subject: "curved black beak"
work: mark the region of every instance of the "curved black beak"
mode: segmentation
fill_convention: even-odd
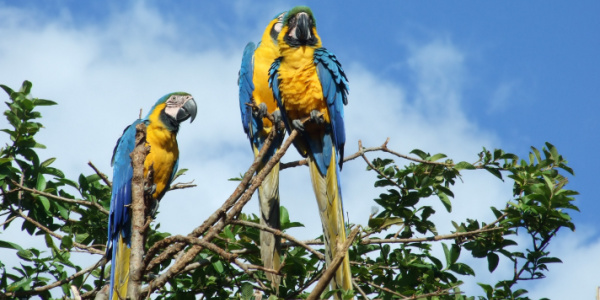
[[[193,98],[190,98],[190,99],[186,101],[182,107],[178,110],[176,118],[179,123],[180,123],[187,120],[187,119],[191,117],[191,119],[190,124],[195,119],[197,112],[197,107],[196,103]]]
[[[306,41],[311,38],[310,25],[310,18],[308,14],[304,12],[302,12],[297,14],[297,18],[296,37],[299,41]]]

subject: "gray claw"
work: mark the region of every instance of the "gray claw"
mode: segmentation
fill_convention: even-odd
[[[315,123],[320,124],[324,123],[324,119],[322,115],[320,115],[320,112],[316,110],[312,110],[310,113],[310,117],[311,121]]]
[[[299,131],[303,132],[304,130],[304,125],[301,120],[297,119],[296,119],[292,121],[292,125]]]
[[[282,116],[280,111],[279,110],[275,110],[272,114],[274,121],[275,124],[277,124],[282,120]]]
[[[258,105],[258,109],[254,111],[255,118],[256,117],[258,117],[261,118],[268,114],[267,106],[265,103],[261,103]]]
[[[146,187],[145,186],[144,191],[146,194],[153,195],[156,191],[156,184],[152,184],[150,187]]]

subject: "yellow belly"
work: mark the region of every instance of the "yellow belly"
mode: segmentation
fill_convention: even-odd
[[[322,87],[318,77],[316,67],[311,59],[304,59],[305,63],[301,64],[297,62],[286,62],[287,58],[282,61],[279,72],[280,89],[281,95],[286,112],[290,120],[301,119],[310,116],[311,111],[316,110],[322,113],[326,122],[330,122],[326,102],[323,96]]]
[[[150,146],[150,152],[146,158],[144,166],[144,173],[147,177],[147,171],[152,164],[154,172],[154,183],[156,186],[156,190],[152,197],[158,201],[170,183],[170,181],[174,166],[178,158],[179,153],[175,134],[162,127],[151,125],[147,128],[147,142]]]

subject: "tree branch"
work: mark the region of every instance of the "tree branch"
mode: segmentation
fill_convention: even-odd
[[[239,196],[232,195],[222,207],[210,217],[204,223],[201,227],[208,227],[202,232],[209,231],[202,240],[211,241],[226,225],[226,219],[232,219],[239,214],[246,203],[250,200],[253,193],[260,185],[266,176],[280,159],[290,146],[294,139],[298,134],[297,130],[293,130],[286,141],[282,145],[272,158],[266,163],[258,174],[252,178],[250,186]],[[152,289],[144,289],[142,293],[151,292],[155,289],[161,287],[169,280],[181,272],[187,263],[191,262],[194,258],[201,250],[202,246],[194,246],[180,257],[177,260],[170,268],[153,281]],[[259,164],[267,151],[277,131],[273,130],[269,135],[258,155],[256,157],[251,169]],[[206,226],[210,219],[219,220],[220,218],[224,218],[215,226]],[[198,234],[201,228],[198,228],[191,233]],[[233,205],[229,212],[222,210],[232,206],[229,205]]]
[[[337,252],[335,256],[329,265],[326,269],[315,287],[309,295],[308,294],[307,300],[314,300],[319,299],[320,296],[326,288],[338,269],[347,253],[349,248],[357,235],[358,235],[359,230],[358,226],[352,230],[347,239],[341,247],[338,246]]]
[[[60,240],[62,240],[63,236],[58,234],[46,227],[41,224],[35,220],[27,216],[19,209],[20,210],[14,210],[13,208],[13,212],[20,216],[22,218],[31,223],[43,231],[52,236]],[[91,247],[75,242],[73,242],[73,246],[82,250],[95,254],[104,255],[106,251],[101,251]]]
[[[271,144],[276,133],[276,131],[272,131],[264,142],[263,147],[255,159],[230,197],[226,200],[222,206],[205,220],[202,225],[194,229],[188,236],[193,237],[197,237],[203,234],[219,221],[222,216],[229,210],[246,189],[258,167],[261,163],[263,158]],[[176,244],[171,246],[158,256],[154,258],[154,254],[163,249],[153,246],[148,251],[143,265],[146,265],[146,270],[150,270],[167,259],[179,252],[183,249],[183,245]]]
[[[34,288],[28,291],[23,291],[9,292],[3,295],[9,297],[17,297],[29,295],[38,294],[41,292],[49,290],[55,287],[57,287],[69,282],[76,278],[85,274],[91,272],[98,267],[107,263],[106,259],[104,257],[97,262],[97,263],[79,271],[74,274],[63,279],[44,286]]]
[[[136,126],[135,147],[130,155],[133,172],[131,187],[132,202],[131,203],[131,247],[129,281],[127,289],[127,299],[140,299],[140,291],[144,270],[142,262],[143,260],[146,228],[145,224],[146,216],[145,191],[146,187],[144,175],[144,168],[146,157],[151,149],[146,142],[146,125],[142,122]],[[153,166],[148,167],[148,183],[153,183]],[[152,198],[152,194],[148,197]]]
[[[104,182],[106,185],[112,189],[112,184],[108,179],[106,175],[99,171],[95,165],[90,161],[89,160],[88,164],[96,173],[96,174],[100,176],[100,177]]]
[[[265,231],[267,231],[273,234],[284,238],[290,241],[289,245],[299,245],[318,257],[320,260],[324,260],[325,256],[308,245],[292,236],[285,233],[280,230],[272,228],[268,226],[263,225],[247,221],[239,220],[232,220],[228,223],[241,225],[249,227],[253,227]],[[323,244],[322,242],[319,244]]]
[[[93,207],[107,215],[110,213],[99,204],[95,202],[83,200],[75,199],[71,199],[48,193],[34,189],[26,187],[19,183],[12,181],[12,183],[18,188],[15,190],[30,192],[28,193],[36,194],[64,202],[74,204],[79,204],[88,207]]]

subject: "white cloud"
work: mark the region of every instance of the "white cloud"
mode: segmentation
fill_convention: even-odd
[[[548,250],[551,256],[559,257],[564,262],[561,264],[548,264],[549,272],[544,280],[530,283],[524,287],[530,291],[530,297],[535,300],[544,297],[552,299],[594,299],[597,289],[600,285],[599,273],[600,267],[600,262],[597,258],[600,251],[600,241],[597,228],[582,227],[584,228],[578,228],[576,234],[571,233],[569,229],[563,229],[553,242]]]
[[[124,127],[137,117],[140,108],[147,110],[161,96],[169,92],[182,90],[192,93],[200,107],[195,123],[183,125],[179,137],[181,152],[180,167],[191,169],[182,180],[195,180],[197,188],[169,193],[163,200],[158,217],[162,229],[173,234],[186,234],[197,226],[229,196],[237,184],[226,179],[236,177],[250,165],[252,156],[239,119],[236,81],[243,44],[232,41],[215,43],[216,35],[208,30],[193,39],[202,39],[207,48],[194,52],[188,48],[190,36],[180,36],[180,25],[166,19],[157,11],[143,2],[138,2],[127,11],[117,12],[101,25],[72,26],[67,12],[59,18],[32,24],[25,11],[11,9],[0,15],[0,82],[15,88],[25,79],[33,81],[33,95],[60,102],[58,106],[43,109],[45,129],[39,134],[39,141],[49,147],[41,153],[41,157],[57,157],[56,166],[66,171],[69,177],[92,172],[85,164],[90,160],[106,173],[111,173],[109,164],[113,148]],[[482,146],[489,148],[499,147],[501,143],[494,134],[480,129],[462,110],[462,88],[465,80],[467,55],[448,38],[434,38],[426,42],[409,44],[409,56],[406,61],[412,82],[401,83],[388,80],[349,58],[340,57],[350,79],[351,93],[346,111],[347,135],[346,154],[356,152],[359,138],[366,147],[379,146],[390,136],[389,147],[404,154],[416,148],[429,152],[443,152],[458,160],[474,161]],[[442,234],[451,230],[450,220],[463,220],[468,217],[488,221],[494,220],[488,206],[500,207],[511,195],[510,186],[495,179],[490,175],[480,176],[468,172],[455,189],[456,198],[452,214],[446,214],[438,199],[432,199],[439,216],[434,219],[442,224],[438,229]],[[293,229],[290,233],[302,238],[312,238],[320,234],[321,227],[307,169],[300,167],[283,171],[281,177],[281,196],[293,219],[305,223],[306,228]],[[371,200],[383,191],[372,188],[375,173],[366,172],[364,162],[359,158],[344,165],[342,175],[345,206],[351,222],[365,224],[374,204]],[[289,161],[300,158],[293,148],[282,160]],[[256,213],[258,204],[253,199],[244,212]],[[20,233],[16,225],[1,238]],[[241,15],[247,6],[241,2],[236,11]],[[473,283],[469,285],[476,294],[481,292]],[[239,45],[225,49],[214,45]],[[384,154],[367,154],[371,159]],[[485,263],[480,269],[488,269]]]

